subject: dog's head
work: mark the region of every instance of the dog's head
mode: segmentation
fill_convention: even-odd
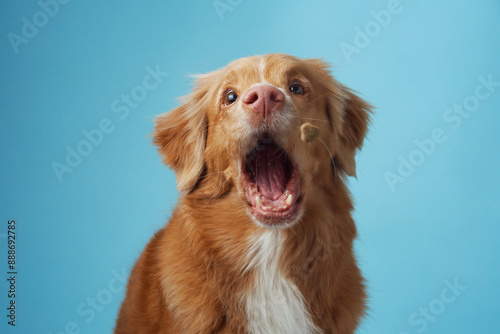
[[[287,227],[298,221],[302,217],[308,197],[340,176],[355,175],[355,153],[362,145],[368,127],[370,106],[350,90],[333,79],[329,74],[327,64],[318,59],[300,59],[279,53],[239,59],[216,71],[196,77],[194,92],[184,97],[182,106],[157,117],[153,140],[157,146],[165,164],[173,168],[177,175],[178,190],[194,194],[204,184],[209,184],[213,191],[212,197],[223,190],[237,192],[250,216],[257,224],[269,227]],[[300,128],[305,121],[319,128],[319,137],[311,143],[301,141]]]

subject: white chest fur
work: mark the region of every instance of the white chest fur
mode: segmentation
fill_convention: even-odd
[[[248,322],[248,333],[255,334],[316,334],[321,332],[313,323],[305,306],[303,296],[294,283],[284,277],[280,271],[278,265],[283,238],[281,231],[270,230],[256,236],[249,240],[251,246],[248,255],[249,262],[247,270],[255,269],[255,286],[245,298],[246,310]]]

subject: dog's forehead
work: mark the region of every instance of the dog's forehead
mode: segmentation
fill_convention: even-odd
[[[277,83],[286,78],[289,74],[295,70],[300,60],[289,56],[277,54],[271,54],[269,55],[248,57],[239,59],[227,65],[224,81],[234,84],[246,84],[250,85],[261,82],[262,83]]]

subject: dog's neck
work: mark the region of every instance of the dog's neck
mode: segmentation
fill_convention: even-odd
[[[290,278],[285,276],[282,267],[282,251],[284,239],[283,231],[277,230],[267,230],[254,235],[248,240],[249,250],[247,255],[248,265],[245,270],[254,272],[254,284],[242,296],[242,305],[246,310],[248,325],[248,332],[253,334],[276,333],[321,333],[312,320],[301,292]]]

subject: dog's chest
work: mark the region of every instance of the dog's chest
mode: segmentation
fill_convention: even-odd
[[[278,264],[283,238],[280,231],[268,231],[251,239],[251,247],[248,255],[249,262],[248,269],[255,269],[255,281],[254,286],[244,299],[248,323],[248,333],[255,334],[273,333],[280,334],[298,334],[321,333],[311,320],[301,293],[294,283],[282,276]]]

